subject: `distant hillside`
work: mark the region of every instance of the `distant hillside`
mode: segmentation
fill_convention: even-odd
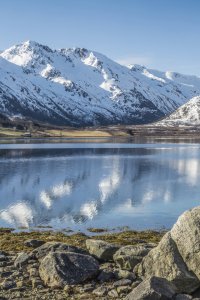
[[[171,114],[159,121],[154,124],[156,124],[160,126],[165,126],[184,125],[188,126],[200,125],[200,96],[197,96],[188,101],[187,103],[181,106],[177,109]]]

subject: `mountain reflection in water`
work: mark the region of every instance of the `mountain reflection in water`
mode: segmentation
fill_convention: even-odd
[[[59,226],[76,226],[112,227],[129,225],[131,227],[138,226],[142,228],[152,228],[163,225],[171,227],[181,213],[186,210],[199,205],[200,183],[200,148],[159,148],[110,149],[52,149],[0,150],[0,226],[16,227],[20,226],[33,227],[41,224]]]

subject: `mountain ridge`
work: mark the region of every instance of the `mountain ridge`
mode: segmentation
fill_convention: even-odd
[[[100,53],[82,48],[72,48],[55,50],[33,41],[29,41],[13,46],[0,54],[0,106],[1,112],[7,115],[15,115],[30,116],[38,120],[60,125],[82,126],[120,124],[143,124],[156,121],[172,112],[181,105],[185,103],[195,96],[200,94],[200,79],[196,76],[183,75],[175,72],[164,72],[147,69],[143,66],[137,65],[122,66]]]
[[[182,105],[169,115],[163,118],[159,121],[155,123],[156,125],[161,126],[173,126],[177,125],[190,126],[200,125],[200,96],[196,96],[188,101],[188,102]]]

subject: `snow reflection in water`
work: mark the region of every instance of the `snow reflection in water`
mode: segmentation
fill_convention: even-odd
[[[168,148],[163,145],[163,149],[155,148],[111,149],[38,149],[0,150],[0,226],[9,226],[14,227],[23,226],[32,227],[43,224],[58,227],[70,226],[83,229],[83,226],[106,227],[112,228],[120,225],[125,226],[144,228],[152,228],[163,225],[171,227],[181,213],[186,210],[199,205],[200,183],[200,149],[188,147]]]

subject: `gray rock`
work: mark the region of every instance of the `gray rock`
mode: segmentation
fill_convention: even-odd
[[[144,243],[138,246],[142,246],[148,248],[152,248],[157,247],[158,244],[154,243]]]
[[[85,293],[93,291],[96,287],[94,284],[87,284],[83,286],[84,287],[80,289],[80,293]]]
[[[113,272],[114,271],[106,270],[108,269],[103,269],[97,279],[101,281],[102,282],[110,281],[111,280],[115,278],[115,276]]]
[[[151,277],[140,283],[140,285],[133,289],[133,291],[125,297],[125,300],[172,300],[176,292],[176,287],[172,283],[168,281],[165,278]]]
[[[193,271],[200,281],[200,206],[197,207],[187,211],[182,214],[171,230],[171,236],[177,246],[179,252],[187,266],[189,270]]]
[[[5,257],[5,252],[2,250],[0,250],[0,255],[4,255]]]
[[[45,242],[41,240],[29,239],[24,241],[24,245],[27,247],[31,247],[35,248],[41,246],[47,242]]]
[[[187,293],[189,294],[196,290],[200,285],[199,279],[197,277],[193,272],[188,270],[188,268],[186,264],[181,256],[176,244],[171,236],[171,232],[168,232],[162,239],[159,244],[156,248],[151,250],[148,255],[144,258],[138,268],[138,275],[144,279],[152,276],[156,276],[164,278],[173,283],[177,288],[177,293]]]
[[[78,247],[68,244],[57,242],[48,242],[43,245],[33,250],[31,254],[33,257],[33,254],[36,258],[41,260],[42,259],[51,252],[51,253],[60,252],[72,252],[87,255],[89,255],[88,251]]]
[[[117,281],[113,284],[112,288],[116,288],[122,286],[131,286],[132,282],[131,280],[127,279],[124,279]]]
[[[148,254],[150,250],[144,247],[140,246],[125,246],[120,249],[114,254],[113,258],[117,265],[121,267],[122,268],[133,270],[133,269],[138,263],[142,261],[143,257],[147,255]]]
[[[32,282],[32,287],[35,288],[41,286],[43,287],[44,283],[42,280],[38,279],[33,279]]]
[[[193,298],[200,298],[200,288],[197,289],[191,294]]]
[[[193,298],[189,295],[179,294],[176,296],[176,300],[190,300]]]
[[[59,287],[63,287],[67,285],[75,284],[92,277],[97,275],[99,267],[98,262],[94,258],[87,255],[69,252],[56,252],[54,253],[49,253],[42,261],[39,268],[39,273],[42,280],[44,280],[45,284],[51,287],[55,286]]]
[[[138,286],[142,281],[142,279],[141,278],[137,278],[132,284],[131,287],[134,288]]]
[[[3,278],[11,276],[13,273],[12,271],[8,271],[6,272],[2,272],[0,275],[1,278]]]
[[[28,271],[30,272],[30,276],[33,277],[38,277],[39,276],[39,272],[36,268],[32,268]]]
[[[8,264],[4,261],[2,262],[0,262],[0,267],[4,267]]]
[[[126,294],[126,295],[132,291],[132,288],[129,286],[119,286],[121,287],[117,287],[117,290],[118,294],[122,295],[120,294]]]
[[[7,257],[4,255],[0,255],[0,262],[7,261]]]
[[[11,279],[6,279],[2,284],[2,286],[1,284],[2,289],[9,290],[7,289],[15,288],[16,287],[16,283]]]
[[[16,259],[14,263],[15,267],[21,267],[27,264],[30,258],[29,257],[27,253],[25,252],[24,252],[20,254],[19,255]]]
[[[118,279],[128,279],[132,281],[133,281],[137,278],[136,277],[135,273],[129,271],[124,269],[119,269],[121,268],[117,269],[114,272],[115,277]]]
[[[93,291],[92,293],[98,296],[103,296],[107,295],[109,291],[111,288],[112,287],[106,286],[102,286],[98,288]]]
[[[117,298],[118,296],[118,294],[116,290],[114,289],[110,291],[109,290],[108,295],[113,298]]]
[[[95,256],[95,258],[97,258],[103,260],[113,260],[113,256],[117,250],[118,250],[122,247],[119,245],[118,245],[110,243],[100,240],[99,240],[90,239],[86,240],[86,246],[90,253],[91,254]]]

